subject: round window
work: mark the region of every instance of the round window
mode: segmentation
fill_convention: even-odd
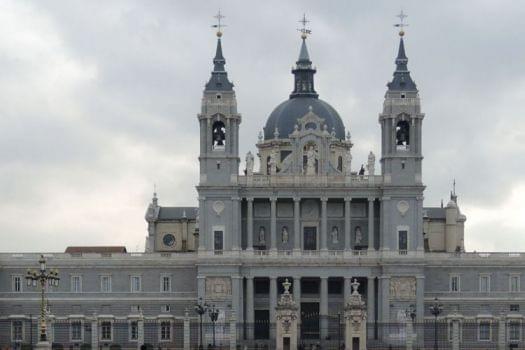
[[[170,246],[170,247],[174,245],[175,243],[175,237],[171,234],[165,234],[163,238],[163,242],[166,246]]]

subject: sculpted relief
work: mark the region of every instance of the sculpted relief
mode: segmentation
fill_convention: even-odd
[[[229,277],[206,277],[206,297],[212,299],[217,299],[226,298],[230,297],[232,292],[231,285],[231,281]]]
[[[390,281],[390,299],[412,299],[416,297],[416,279],[413,277],[392,277]]]

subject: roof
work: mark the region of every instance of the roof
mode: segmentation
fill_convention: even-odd
[[[409,71],[407,66],[408,60],[405,51],[403,38],[401,36],[400,41],[398,55],[395,62],[396,64],[396,69],[393,76],[393,80],[387,84],[389,91],[417,91],[416,85],[412,79]]]
[[[70,246],[66,248],[65,253],[75,254],[82,253],[127,253],[126,247],[124,246]]]
[[[423,217],[426,217],[430,219],[446,219],[446,213],[445,208],[437,207],[426,207],[428,208],[423,208]]]
[[[324,120],[329,132],[335,131],[336,137],[343,140],[345,136],[345,127],[337,111],[328,103],[318,98],[303,96],[289,99],[283,102],[276,107],[270,115],[264,128],[264,138],[267,140],[274,139],[274,132],[277,127],[279,134],[279,138],[288,138],[290,134],[294,132],[294,126],[299,123],[297,120],[307,114],[311,105],[312,112]]]
[[[160,207],[160,211],[159,213],[158,220],[176,220],[185,218],[191,220],[196,220],[198,213],[198,207]]]
[[[217,42],[216,54],[213,61],[214,65],[214,68],[212,72],[211,77],[205,87],[205,91],[233,91],[233,84],[228,79],[227,73],[224,67],[226,62],[223,56],[222,49],[221,39],[219,38]]]

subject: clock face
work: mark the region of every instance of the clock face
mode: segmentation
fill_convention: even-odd
[[[163,238],[163,242],[165,245],[170,247],[174,245],[175,243],[175,237],[171,234],[165,234]]]

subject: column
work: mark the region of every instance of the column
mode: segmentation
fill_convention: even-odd
[[[204,302],[206,298],[205,291],[205,285],[206,277],[202,275],[198,275],[197,278],[197,288],[198,298],[202,298],[203,302]]]
[[[328,312],[328,277],[321,277],[320,292],[320,303],[319,307],[320,313],[319,311],[320,317],[320,327],[321,327],[320,331],[321,339],[325,339],[328,334],[328,318],[327,320]]]
[[[327,250],[327,204],[328,198],[326,197],[322,197],[320,198],[321,202],[321,229],[320,242],[320,246],[321,250]]]
[[[271,246],[270,250],[276,250],[277,244],[276,246],[277,241],[276,236],[276,210],[277,198],[275,197],[271,197],[270,200],[271,207],[270,230],[271,238],[270,236]]]
[[[297,276],[293,278],[293,297],[296,304],[298,308],[297,312],[299,320],[298,320],[300,324],[300,322],[301,308],[300,310],[301,304],[301,277]]]
[[[375,277],[373,277],[369,276],[367,280],[367,314],[368,322],[374,322],[375,320]]]
[[[235,314],[237,319],[242,323],[243,318],[242,309],[243,301],[242,284],[242,280],[241,276],[231,276],[232,284],[232,310]]]
[[[423,275],[418,275],[420,276],[416,276],[416,322],[419,323],[423,323],[424,321],[424,288],[425,276]]]
[[[390,197],[383,197],[382,200],[382,214],[381,212],[382,218],[382,236],[380,240],[380,245],[381,243],[380,249],[386,251],[390,250],[389,224],[390,218],[389,220],[390,214],[389,216],[390,210]]]
[[[246,307],[245,314],[247,326],[247,339],[249,340],[253,339],[253,333],[255,320],[254,319],[254,277],[246,277]]]
[[[183,331],[183,349],[186,350],[190,350],[190,322],[189,315],[188,311],[186,311],[184,316]],[[140,350],[140,345],[138,346],[139,350]]]
[[[301,198],[296,197],[293,199],[294,203],[294,250],[296,251],[300,251],[301,249],[301,236],[300,231],[301,233],[300,220],[300,206]]]
[[[98,328],[98,318],[96,314],[93,314],[93,318],[91,322],[91,348],[93,349],[97,349],[99,348],[98,343],[99,345]]]
[[[141,313],[141,316],[137,321],[138,334],[137,339],[137,350],[140,350],[141,347],[144,343],[144,319]],[[189,338],[189,317],[188,319],[188,340]]]
[[[380,278],[381,303],[380,306],[381,306],[379,314],[379,321],[384,323],[389,322],[390,318],[390,276],[382,275]]]
[[[422,196],[418,196],[416,202],[417,214],[417,229],[415,234],[417,243],[417,248],[416,246],[417,251],[424,252],[424,247],[423,226],[423,214],[422,212],[423,198]]]
[[[206,212],[205,210],[205,206],[206,202],[204,197],[199,197],[199,213],[201,213],[199,216],[199,223],[198,221],[199,229],[199,237],[198,242],[199,244],[198,251],[206,251],[207,249],[208,242],[207,241],[208,234],[206,226],[206,221],[204,213]]]
[[[237,344],[237,320],[236,313],[232,312],[230,319],[230,350],[236,350]],[[239,320],[240,322],[240,317]]]
[[[452,324],[452,350],[459,350],[460,348],[460,337],[459,330],[460,332],[460,327],[459,319],[455,318],[451,320]]]
[[[273,326],[271,325],[276,323],[276,317],[277,295],[277,278],[275,277],[270,277],[269,303],[270,327],[270,339],[275,339],[275,327],[271,327]]]
[[[347,197],[344,199],[345,203],[345,226],[344,224],[345,230],[344,229],[345,238],[345,250],[352,250],[352,246],[351,241],[352,241],[351,234],[351,197]]]
[[[253,251],[253,198],[246,198],[247,202],[247,250],[252,251]]]
[[[349,300],[352,292],[351,285],[352,278],[350,277],[344,277],[344,297],[343,306],[346,306],[346,304]]]
[[[231,249],[235,251],[240,249],[240,239],[241,226],[239,225],[240,211],[240,197],[232,197],[232,221],[231,226],[232,238]]]
[[[499,316],[501,317],[496,318],[496,321],[498,325],[497,338],[497,349],[500,350],[505,350],[506,348],[506,329],[505,325],[506,323],[506,319],[504,315]]]
[[[375,239],[374,230],[374,204],[375,198],[368,198],[368,250],[375,250],[375,242],[374,237]]]

